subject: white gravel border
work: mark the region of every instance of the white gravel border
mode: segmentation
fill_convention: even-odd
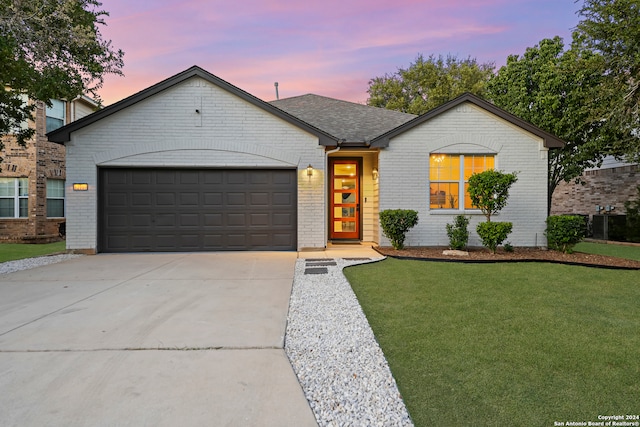
[[[320,426],[413,426],[385,358],[352,289],[342,272],[345,266],[364,263],[337,258],[335,266],[327,266],[328,274],[304,274],[305,268],[318,263],[297,259],[285,338],[285,350]]]
[[[5,262],[0,264],[0,274],[6,274],[42,266],[56,263],[83,256],[78,254],[60,254],[58,255],[54,255],[37,257]]]

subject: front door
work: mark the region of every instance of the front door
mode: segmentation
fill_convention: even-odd
[[[330,172],[330,239],[360,239],[360,162],[356,159],[352,160],[346,159],[329,159]]]

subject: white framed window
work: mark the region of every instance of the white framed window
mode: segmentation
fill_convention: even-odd
[[[24,218],[28,217],[28,178],[0,178],[0,218]]]
[[[51,100],[52,105],[51,107],[47,106],[46,109],[46,131],[47,133],[59,128],[65,125],[66,113],[66,104],[64,101],[56,100]]]
[[[430,210],[453,210],[460,211],[477,209],[472,203],[468,191],[468,179],[472,174],[495,168],[495,154],[447,154],[431,153],[429,161],[429,204]]]
[[[51,218],[64,217],[65,188],[65,180],[47,179],[47,217]]]

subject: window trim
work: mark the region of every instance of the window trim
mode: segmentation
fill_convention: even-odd
[[[62,127],[66,124],[67,114],[66,110],[67,108],[66,101],[62,100],[55,99],[51,99],[52,104],[58,102],[62,104],[62,116],[60,117],[53,115],[53,111],[52,107],[45,106],[45,125],[47,133],[51,132]],[[49,118],[61,121],[60,126],[52,127],[50,128],[47,122]]]
[[[466,192],[465,188],[468,183],[468,179],[465,179],[464,172],[464,164],[465,156],[489,156],[493,158],[493,169],[497,169],[497,153],[488,152],[476,153],[447,153],[438,151],[429,153],[428,170],[428,200],[427,205],[429,214],[438,215],[465,214],[474,215],[483,214],[479,208],[465,208],[464,204]],[[459,156],[459,178],[457,181],[453,180],[431,181],[431,159],[433,155],[454,156]],[[432,208],[431,203],[431,194],[430,187],[432,183],[453,183],[458,185],[458,208]]]
[[[13,216],[0,216],[0,219],[25,219],[29,217],[29,179],[25,177],[2,177],[3,180],[13,180],[14,187],[13,196],[0,196],[0,199],[6,199],[13,200]],[[21,215],[21,201],[26,200],[25,216]],[[27,184],[24,189],[24,195],[20,195],[20,183],[21,181]]]
[[[66,181],[62,179],[48,178],[46,180],[46,218],[65,218],[66,190]],[[62,200],[62,216],[49,216],[49,200]],[[62,196],[58,197],[50,196],[49,191],[49,182],[60,182],[62,186]]]

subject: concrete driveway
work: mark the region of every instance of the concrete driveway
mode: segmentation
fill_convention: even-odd
[[[4,426],[18,425],[85,426],[197,425],[316,426],[315,419],[283,349],[287,312],[297,254],[293,252],[241,252],[229,253],[101,255],[83,257],[47,266],[0,276],[0,423]]]

